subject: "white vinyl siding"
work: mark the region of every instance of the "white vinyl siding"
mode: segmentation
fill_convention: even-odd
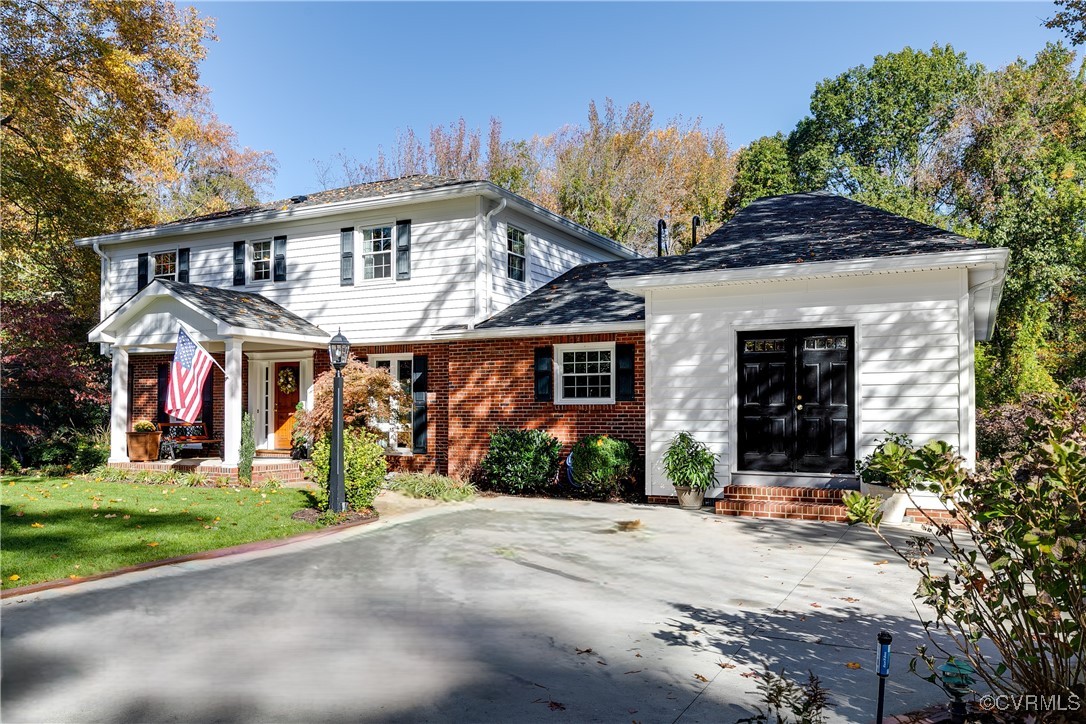
[[[920,443],[937,438],[961,447],[967,458],[972,454],[972,435],[967,415],[971,413],[971,376],[962,372],[962,339],[972,350],[972,335],[964,335],[959,317],[960,300],[966,293],[965,271],[947,270],[829,279],[771,281],[723,286],[652,291],[647,301],[646,356],[649,494],[672,495],[660,460],[676,432],[687,430],[721,456],[717,472],[722,486],[737,469],[734,457],[737,385],[736,336],[739,331],[854,327],[856,376],[855,403],[856,458],[866,456],[886,430],[908,434]]]
[[[232,289],[233,242],[240,239],[255,240],[281,235],[289,236],[288,282],[253,284],[254,290],[334,335],[339,327],[352,343],[381,342],[426,338],[445,325],[468,323],[475,312],[475,266],[476,203],[472,198],[397,206],[394,216],[412,220],[412,267],[410,280],[383,279],[367,281],[362,278],[361,233],[357,234],[355,286],[340,286],[340,229],[350,227],[360,229],[389,224],[389,211],[336,215],[315,219],[266,225],[239,233],[238,229],[186,236],[180,245],[191,248],[190,283]],[[109,285],[103,285],[103,314],[108,315],[136,292],[137,254],[177,248],[176,240],[170,246],[133,243],[104,248],[110,259]],[[390,297],[389,288],[395,288],[395,298]]]
[[[484,301],[485,317],[499,312],[527,294],[578,265],[617,258],[588,245],[569,234],[541,223],[525,215],[506,209],[493,220],[488,249],[491,272],[489,298]],[[524,281],[519,281],[508,272],[511,256],[509,235],[511,228],[524,233]]]

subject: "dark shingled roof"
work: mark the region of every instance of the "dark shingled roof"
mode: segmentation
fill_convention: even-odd
[[[369,198],[375,198],[413,191],[427,190],[441,187],[475,183],[477,180],[460,180],[449,177],[421,174],[366,183],[312,193],[294,198],[303,199],[296,202],[289,199],[230,209],[224,211],[179,219],[164,223],[140,228],[163,228],[201,222],[242,217],[270,211],[309,207],[336,202]]]
[[[328,333],[262,295],[184,283],[165,279],[156,279],[165,287],[179,296],[189,299],[207,314],[231,325],[242,328],[311,336],[331,337]]]
[[[608,287],[608,278],[745,268],[782,264],[836,261],[970,250],[986,247],[979,242],[826,192],[813,192],[765,198],[751,203],[685,255],[582,265],[573,269],[540,288],[479,325],[480,329],[637,321],[644,319],[644,298]]]

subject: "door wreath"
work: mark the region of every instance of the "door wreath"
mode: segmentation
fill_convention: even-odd
[[[297,380],[294,369],[288,367],[280,370],[278,374],[278,384],[279,390],[285,394],[293,393],[297,388]]]

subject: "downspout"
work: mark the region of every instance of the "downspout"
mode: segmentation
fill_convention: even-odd
[[[101,250],[99,242],[95,242],[91,245],[93,250],[102,260],[101,266],[100,295],[100,321],[105,318],[104,292],[109,281],[110,263],[110,258]],[[100,346],[100,353],[104,355],[107,354],[108,345],[103,342]]]
[[[485,215],[483,225],[485,262],[486,292],[484,296],[484,310],[477,310],[476,317],[468,328],[473,329],[475,325],[487,319],[490,315],[493,282],[492,273],[492,256],[490,247],[491,223],[494,216],[506,208],[507,204],[506,198],[502,197],[497,205]]]

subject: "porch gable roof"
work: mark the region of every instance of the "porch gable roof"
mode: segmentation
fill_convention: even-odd
[[[230,336],[259,338],[324,345],[331,335],[320,328],[269,299],[257,294],[184,283],[165,279],[156,279],[125,302],[89,332],[88,338],[90,342],[113,343],[153,302],[164,298],[173,299],[213,324],[216,334],[222,338]]]

